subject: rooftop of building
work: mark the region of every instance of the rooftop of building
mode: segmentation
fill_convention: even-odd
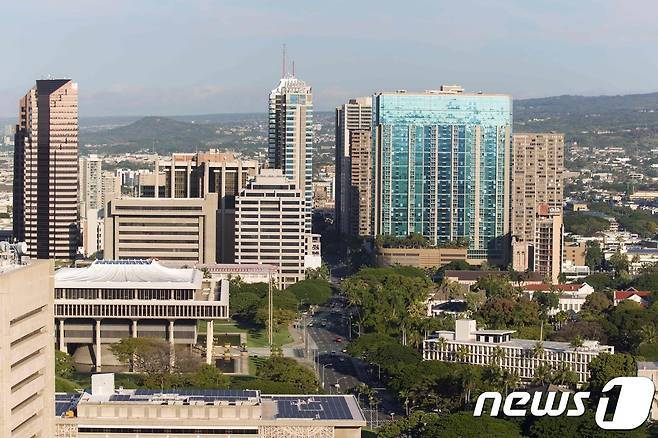
[[[485,345],[498,345],[502,347],[509,347],[530,350],[536,347],[538,340],[513,338],[508,341],[495,343],[475,340],[461,341],[457,341],[452,338],[455,332],[449,331],[439,331],[425,341],[432,342],[437,342],[439,337],[445,338],[448,342],[452,342],[460,344]],[[560,352],[575,352],[577,349],[567,342],[547,341],[542,341],[542,346],[545,351]],[[608,352],[612,347],[601,344],[597,341],[589,340],[585,340],[582,347],[578,347],[577,351],[586,352]],[[514,330],[484,330],[473,333],[478,334],[500,335],[513,333]]]
[[[278,273],[278,267],[273,265],[261,264],[199,264],[195,266],[200,270],[207,269],[210,273],[233,274],[259,274]]]
[[[405,89],[400,89],[393,91],[376,92],[375,95],[401,95],[424,96],[438,95],[441,96],[495,96],[511,98],[511,95],[503,93],[485,93],[481,91],[475,92],[465,92],[461,86],[457,85],[441,85],[439,89],[433,89],[421,91],[409,91]]]
[[[571,284],[552,284],[542,283],[540,284],[530,284],[525,286],[524,289],[527,291],[543,291],[547,292],[551,291],[562,292],[574,292],[579,290],[586,285],[586,283],[578,284],[579,283]]]
[[[273,95],[291,93],[311,93],[312,89],[302,80],[298,78],[293,74],[288,74],[281,78],[276,88],[271,91],[271,96]]]
[[[638,370],[645,370],[658,371],[658,361],[637,361],[636,363]]]
[[[76,417],[79,408],[85,405],[139,405],[216,406],[220,408],[246,406],[260,407],[260,420],[292,419],[309,420],[332,420],[364,422],[365,418],[354,396],[350,395],[265,395],[255,390],[215,390],[181,389],[150,390],[142,389],[115,389],[111,387],[96,394],[94,389],[78,393],[56,393],[55,398],[55,415],[59,417]]]
[[[626,299],[632,296],[636,295],[643,298],[651,295],[651,291],[638,290],[631,287],[625,290],[619,290],[614,292],[614,299],[621,300]]]
[[[17,270],[32,263],[25,255],[27,252],[27,245],[23,242],[15,244],[5,241],[0,241],[0,275]]]
[[[79,268],[61,268],[54,275],[55,288],[129,288],[152,289],[200,289],[203,277],[202,272],[196,269],[182,268],[173,268],[165,267],[155,260],[96,260],[89,267]]]

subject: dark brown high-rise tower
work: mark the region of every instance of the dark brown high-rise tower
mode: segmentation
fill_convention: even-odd
[[[77,249],[78,157],[78,85],[67,79],[48,80],[37,80],[35,85],[20,101],[19,121],[16,131],[14,198],[14,237],[27,242],[30,257],[63,259],[74,258]]]

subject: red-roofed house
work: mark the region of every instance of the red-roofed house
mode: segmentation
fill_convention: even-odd
[[[560,284],[554,285],[544,283],[540,284],[532,284],[524,286],[524,292],[530,300],[535,292],[549,292],[554,291],[559,294],[559,302],[558,307],[550,310],[548,314],[552,316],[562,311],[568,312],[572,311],[576,313],[580,311],[582,306],[585,302],[587,296],[594,292],[594,288],[586,283],[578,284]]]
[[[617,306],[621,301],[630,300],[635,302],[645,307],[647,306],[648,302],[648,298],[652,292],[648,291],[640,291],[632,287],[631,287],[623,291],[615,291],[614,296],[614,305]]]

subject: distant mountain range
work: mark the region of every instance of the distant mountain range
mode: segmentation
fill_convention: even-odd
[[[514,100],[514,128],[516,132],[549,131],[565,132],[568,142],[597,146],[617,145],[631,148],[658,146],[658,93],[588,97],[569,95],[519,100]],[[220,114],[168,117],[109,117],[81,118],[80,144],[104,145],[103,149],[117,153],[156,149],[160,154],[175,151],[190,151],[212,147],[228,147],[238,149],[251,149],[264,145],[264,142],[253,141],[254,137],[266,135],[267,114]],[[316,118],[322,122],[325,134],[333,132],[333,112],[316,112]],[[245,137],[251,137],[248,142],[243,141]]]

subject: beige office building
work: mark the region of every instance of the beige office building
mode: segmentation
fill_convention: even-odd
[[[104,260],[156,259],[167,265],[176,266],[192,266],[198,263],[214,263],[216,255],[216,221],[218,197],[216,193],[209,193],[203,198],[111,198],[108,202],[106,209],[104,241]]]
[[[66,79],[49,80],[37,80],[35,85],[20,101],[20,109],[15,141],[15,165],[17,169],[14,185],[14,237],[27,243],[30,257],[64,259],[74,258],[77,251],[78,189],[78,84]]]
[[[305,278],[305,260],[308,242],[305,227],[305,201],[303,192],[297,188],[294,182],[287,178],[277,169],[265,169],[249,183],[236,199],[236,264],[265,264],[274,265],[279,268],[279,285],[283,288]]]
[[[340,233],[356,236],[370,236],[372,177],[371,145],[372,97],[361,97],[355,99],[351,99],[348,103],[336,108],[336,214],[336,222]]]
[[[29,260],[20,264],[10,260],[12,256],[5,249],[0,249],[0,313],[0,405],[0,437],[7,438],[41,437],[48,438],[53,436],[54,361],[53,326],[53,300],[52,261]]]
[[[554,246],[550,250],[545,248],[548,229],[561,228],[562,222],[564,156],[564,135],[552,133],[520,133],[513,135],[513,161],[512,200],[512,261],[514,269],[518,271],[532,270],[545,273],[556,283],[561,269],[561,230],[560,238],[552,237],[549,242]],[[540,206],[547,206],[548,212],[539,213]],[[545,256],[550,253],[559,255],[549,258]],[[554,221],[546,216],[558,216]]]
[[[156,438],[185,438],[236,437],[240,436],[265,438],[361,438],[361,429],[367,423],[354,395],[264,395],[260,391],[182,390],[171,389],[157,390],[137,390],[115,389],[113,374],[99,374],[92,376],[92,390],[81,394],[57,394],[55,438],[75,438],[79,437],[96,438],[137,438],[146,436]]]
[[[171,198],[202,198],[210,193],[216,193],[218,198],[217,209],[217,240],[215,261],[221,263],[233,263],[235,248],[235,198],[242,189],[246,186],[248,179],[256,175],[258,171],[258,162],[254,160],[244,160],[237,157],[234,153],[211,150],[206,152],[190,153],[175,153],[169,158],[157,160],[154,175],[145,175],[144,181],[140,178],[140,196],[144,195],[154,197],[157,191],[158,197]],[[153,186],[157,182],[158,190]],[[159,175],[156,179],[155,174]]]

